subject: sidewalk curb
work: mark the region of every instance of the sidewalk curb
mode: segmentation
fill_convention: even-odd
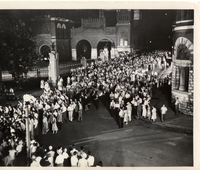
[[[159,126],[163,128],[172,130],[176,130],[180,132],[185,132],[186,133],[193,134],[193,128],[186,127],[178,125],[174,125],[160,122],[156,122],[151,124],[154,125]],[[149,120],[143,119],[139,119],[143,121],[149,122]]]
[[[175,130],[188,133],[193,134],[193,128],[186,127],[178,125],[166,124],[168,123],[165,124],[155,123],[155,125],[160,126],[161,126],[168,129]]]

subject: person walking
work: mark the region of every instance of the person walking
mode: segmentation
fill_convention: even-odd
[[[115,105],[114,98],[110,103],[110,113],[113,118],[114,115]]]
[[[68,117],[70,122],[74,121],[73,120],[73,116],[74,108],[73,103],[70,103],[70,104],[67,109],[68,111]]]
[[[178,97],[177,96],[175,103],[175,115],[178,116],[179,114],[180,101]]]
[[[151,118],[154,124],[156,122],[157,116],[157,112],[155,107],[153,105],[152,108],[152,114]]]
[[[128,121],[131,121],[132,113],[132,106],[130,102],[127,102],[127,106],[125,107],[127,107],[128,117]]]
[[[62,115],[62,120],[63,124],[64,122],[68,122],[67,115],[67,108],[65,104],[63,102],[62,105],[61,109]]]
[[[124,111],[123,107],[121,107],[119,113],[119,128],[123,128],[124,118]]]
[[[43,123],[42,130],[42,134],[46,134],[48,131],[48,125],[47,116],[45,115],[43,115]]]
[[[97,92],[95,92],[94,101],[94,103],[96,110],[99,108],[99,97]]]
[[[53,119],[51,123],[52,123],[52,130],[53,134],[56,133],[57,133],[58,129],[57,125],[56,116],[54,115]]]
[[[147,117],[150,121],[151,117],[151,107],[148,103],[147,108]]]
[[[164,121],[165,120],[165,116],[167,112],[168,109],[167,108],[164,104],[163,105],[160,110],[161,112],[161,121]]]
[[[62,117],[61,109],[58,109],[57,112],[57,125],[59,130],[61,130],[62,122],[63,118]]]
[[[83,119],[83,107],[81,102],[79,100],[78,103],[78,121],[82,121]]]
[[[137,114],[138,118],[141,118],[142,108],[142,99],[138,97],[137,104],[138,102],[137,110]]]
[[[128,125],[128,120],[129,122],[128,115],[127,107],[124,107],[124,121],[125,125]]]

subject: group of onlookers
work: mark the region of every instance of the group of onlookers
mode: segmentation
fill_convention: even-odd
[[[81,146],[80,149],[77,149],[75,145],[73,145],[69,148],[61,146],[59,146],[56,148],[50,145],[46,150],[45,148],[40,146],[39,143],[34,140],[32,141],[31,142],[31,151],[30,155],[31,159],[30,164],[31,167],[48,167],[46,166],[52,167],[56,166],[57,167],[90,167],[99,166],[99,162],[97,165],[95,162],[95,158],[92,154],[91,151],[87,151],[86,153],[84,146]],[[102,162],[100,161],[99,161],[100,163]]]
[[[170,76],[160,81],[158,78],[158,72],[154,70],[166,67],[166,61],[164,57],[162,57],[155,53],[149,53],[138,56],[128,55],[120,56],[104,62],[93,62],[84,69],[82,68],[72,69],[65,82],[62,77],[59,77],[56,87],[51,87],[51,84],[42,80],[40,86],[43,91],[43,93],[38,100],[32,94],[28,103],[22,103],[19,101],[17,106],[8,105],[0,108],[0,113],[1,117],[0,121],[1,129],[5,132],[3,138],[5,138],[0,149],[2,151],[6,142],[7,143],[12,142],[14,139],[15,146],[12,145],[9,155],[9,159],[6,158],[5,164],[12,164],[13,154],[16,152],[12,150],[19,145],[24,146],[23,141],[26,128],[26,117],[27,111],[29,116],[29,128],[31,139],[34,139],[34,136],[42,134],[47,134],[50,130],[53,134],[58,132],[58,130],[62,128],[62,124],[66,122],[79,121],[83,121],[83,113],[88,111],[92,103],[96,107],[94,108],[99,109],[99,100],[109,109],[111,114],[115,119],[120,128],[122,127],[134,118],[138,119],[142,117],[151,120],[155,122],[157,118],[157,111],[156,107],[151,105],[151,99],[154,94],[156,88],[166,82],[169,84],[170,80]],[[65,158],[67,150],[62,148],[62,152],[57,152],[58,160],[63,159],[63,153]],[[160,111],[161,115],[161,119],[163,122],[167,110],[166,106],[163,106]],[[87,156],[83,154],[80,158],[79,166],[83,166],[86,158],[90,156],[89,152]],[[37,164],[37,158],[33,153],[33,165]],[[49,155],[46,155],[44,159],[49,160]],[[57,160],[54,165],[59,166]],[[73,153],[70,157],[76,157]],[[37,142],[32,145],[38,144]]]

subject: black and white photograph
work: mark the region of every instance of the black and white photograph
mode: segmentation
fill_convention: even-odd
[[[199,96],[200,93],[194,93],[199,86],[194,88],[197,62],[196,47],[196,21],[199,20],[196,9],[192,3],[184,7],[176,5],[169,7],[157,6],[147,7],[139,6],[135,3],[116,2],[116,7],[114,2],[79,2],[73,3],[61,1],[56,7],[56,1],[49,4],[47,0],[40,5],[33,1],[33,6],[24,2],[18,3],[19,7],[15,7],[12,3],[1,2],[0,13],[0,161],[0,167],[117,167],[181,167],[193,168],[197,163],[196,135],[197,117],[198,111],[195,107],[195,94]]]

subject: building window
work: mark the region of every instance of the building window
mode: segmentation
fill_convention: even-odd
[[[182,60],[189,60],[190,58],[190,52],[188,48],[187,48],[185,44],[180,44],[177,49],[177,59]]]
[[[126,31],[122,31],[120,34],[120,46],[128,46],[128,36]]]
[[[128,46],[128,40],[126,38],[124,41],[124,46]]]
[[[123,46],[124,43],[122,42],[124,42],[123,39],[120,39],[120,46]]]
[[[175,76],[175,89],[181,91],[186,92],[188,91],[189,77],[189,67],[176,67]]]
[[[60,23],[58,23],[57,26],[56,32],[57,38],[61,38],[62,36],[62,27]]]
[[[61,29],[62,28],[60,23],[58,23],[57,26],[58,29]]]
[[[138,10],[134,10],[134,20],[140,20],[140,11]]]
[[[66,25],[64,24],[62,24],[62,29],[66,29]]]

